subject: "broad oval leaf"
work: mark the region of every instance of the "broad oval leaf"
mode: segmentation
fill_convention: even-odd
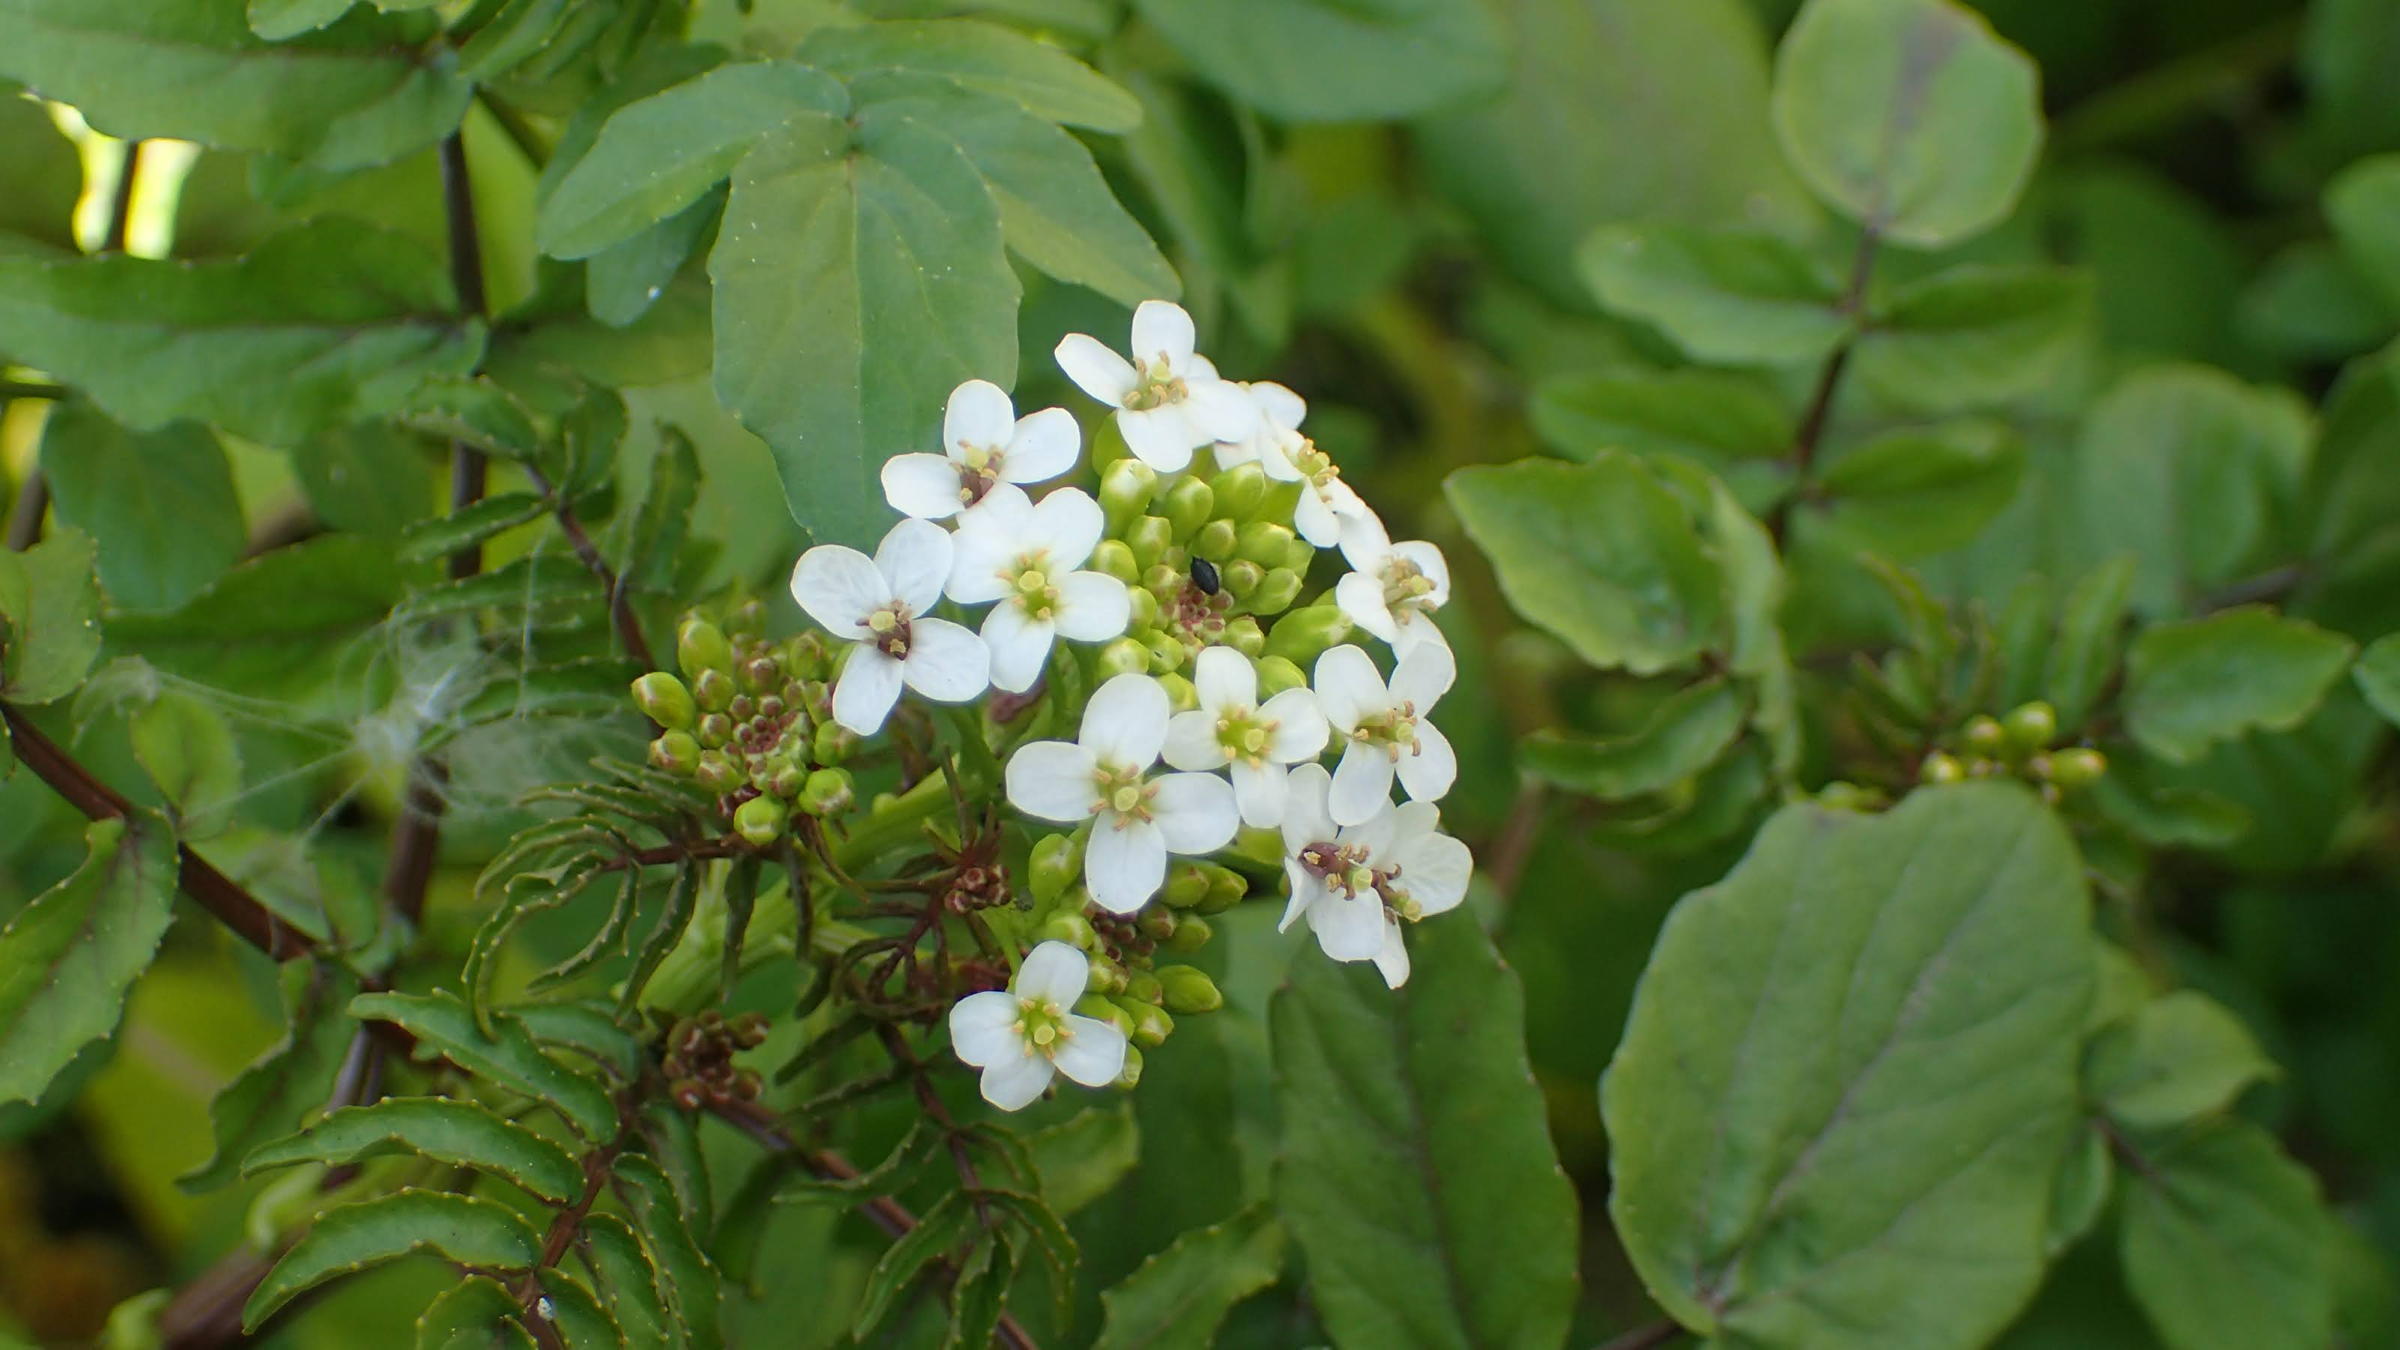
[[[252,1332],[293,1298],[322,1283],[419,1251],[428,1251],[465,1266],[491,1270],[516,1270],[532,1267],[541,1255],[541,1240],[523,1218],[501,1204],[468,1196],[414,1189],[405,1189],[327,1210],[280,1258],[243,1306],[243,1326]]]
[[[2279,732],[2297,727],[2317,708],[2348,667],[2356,647],[2349,639],[2297,619],[2282,617],[2263,606],[2249,605],[2187,621],[2152,625],[2135,640],[2127,661],[2126,714],[2128,730],[2143,747],[2174,763],[2193,763],[2212,745],[2258,727]]]
[[[2093,329],[2093,278],[2082,270],[2045,265],[1964,264],[1907,284],[1875,308],[1869,328],[1856,349],[1856,375],[1866,387],[1897,407],[1942,412],[1990,405],[2033,392],[2053,376]]]
[[[42,469],[58,520],[88,531],[96,540],[98,574],[115,605],[130,610],[161,610],[178,606],[241,559],[248,543],[243,513],[225,451],[203,426],[179,422],[148,433],[130,432],[79,400],[58,407],[42,427]]]
[[[2386,306],[2400,306],[2400,155],[2385,154],[2359,160],[2340,172],[2325,189],[2324,212],[2343,253],[2369,281]]]
[[[2042,138],[2037,70],[2023,52],[1995,36],[1983,18],[1954,0],[1810,0],[1788,31],[1778,55],[1772,99],[1774,125],[1793,167],[1820,196],[1872,231],[1911,246],[1933,248],[1959,242],[1997,223],[2012,208],[2032,170]]]
[[[23,552],[0,552],[0,636],[5,636],[5,651],[0,653],[0,692],[18,704],[46,704],[77,690],[101,652],[102,635],[98,619],[99,597],[95,579],[95,549],[91,536],[66,527]]]
[[[1454,915],[1418,926],[1409,935],[1415,965],[1407,984],[1393,991],[1365,964],[1339,965],[1307,955],[1272,1002],[1271,1021],[1284,1147],[1274,1176],[1278,1208],[1305,1255],[1313,1298],[1335,1341],[1349,1346],[1556,1347],[1566,1330],[1576,1297],[1577,1208],[1573,1189],[1559,1168],[1522,1041],[1522,988],[1471,918]]]
[[[388,1098],[372,1105],[340,1108],[296,1134],[259,1146],[243,1162],[244,1173],[308,1162],[343,1163],[397,1153],[413,1153],[445,1163],[488,1171],[513,1181],[542,1198],[562,1205],[579,1197],[585,1180],[580,1165],[559,1145],[478,1105],[441,1098]]]
[[[1612,1150],[1611,1214],[1648,1289],[1681,1324],[1733,1342],[1780,1345],[1847,1344],[1867,1325],[1890,1343],[1932,1348],[1983,1345],[2032,1293],[2043,1271],[2049,1191],[2076,1117],[2076,1048],[2096,967],[2080,860],[2063,827],[2028,793],[2009,785],[1977,784],[1920,791],[1880,818],[1792,805],[1772,817],[1726,880],[1683,898],[1662,931],[1601,1093]]]
[[[2223,1121],[2184,1134],[2153,1150],[2136,1143],[2142,1161],[2126,1168],[2120,1244],[2127,1285],[2164,1341],[2175,1350],[2313,1350],[2336,1343],[2333,1333],[2332,1226],[2311,1173],[2286,1155],[2269,1133],[2246,1121]]]
[[[1100,1294],[1104,1323],[1092,1350],[1205,1350],[1216,1342],[1217,1331],[1230,1307],[1277,1282],[1284,1268],[1285,1234],[1270,1208],[1255,1204],[1219,1224],[1189,1231],[1152,1256],[1123,1281]]]
[[[357,1018],[390,1021],[418,1037],[422,1049],[436,1052],[478,1076],[548,1104],[588,1140],[599,1144],[617,1135],[617,1108],[608,1091],[545,1054],[522,1023],[504,1013],[490,1013],[488,1034],[467,1006],[452,994],[370,993],[352,1000],[351,1011]]]
[[[1780,237],[1752,230],[1652,225],[1605,226],[1588,239],[1577,256],[1583,275],[1607,309],[1648,322],[1695,358],[1726,364],[1797,365],[1819,361],[1851,334],[1857,321],[1837,304],[1841,284],[1827,267]]]
[[[2368,703],[2389,722],[2400,725],[2400,633],[2379,638],[2365,647],[2353,669],[2353,679]]]
[[[2167,1129],[2229,1106],[2248,1085],[2276,1077],[2279,1072],[2242,1021],[2223,1005],[2195,991],[2181,990],[2147,1002],[2130,1019],[2097,1035],[2086,1054],[2085,1076],[2090,1094],[2102,1112],[2124,1126],[2145,1130]]]
[[[1135,7],[1210,80],[1243,101],[1286,121],[1364,121],[1413,116],[1497,90],[1507,70],[1504,30],[1478,0],[1135,0]]]
[[[850,26],[827,25],[816,30],[800,48],[798,58],[847,78],[896,73],[935,77],[962,88],[1007,99],[1039,119],[1117,133],[1132,131],[1141,121],[1141,106],[1130,93],[1058,48],[998,25],[967,18],[925,21],[889,21]]]
[[[266,552],[231,570],[177,610],[154,615],[116,616],[110,622],[110,636],[162,669],[241,693],[301,701],[307,692],[327,684],[331,659],[381,625],[401,595],[404,583],[388,542],[361,535],[335,534]],[[358,691],[344,688],[341,698],[354,702]]]
[[[31,901],[0,930],[0,1102],[39,1100],[52,1078],[66,1068],[86,1046],[111,1034],[123,1012],[128,988],[149,965],[171,920],[177,858],[171,832],[153,819],[94,820],[84,832],[89,856],[75,872]]]

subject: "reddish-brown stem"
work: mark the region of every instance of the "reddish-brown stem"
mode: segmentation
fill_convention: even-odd
[[[613,627],[625,652],[646,671],[659,668],[633,610],[622,578],[609,566],[566,499],[539,469],[527,464],[526,472],[537,489],[552,501],[554,515],[582,565],[594,575],[606,592]]]
[[[1605,1343],[1599,1350],[1654,1350],[1680,1337],[1685,1329],[1672,1320],[1662,1319],[1631,1330]]]
[[[1800,421],[1795,437],[1791,462],[1796,480],[1791,492],[1777,502],[1765,521],[1773,538],[1780,544],[1787,532],[1792,504],[1806,493],[1808,477],[1830,421],[1833,404],[1859,331],[1855,325],[1828,356]],[[1856,321],[1864,305],[1879,241],[1877,230],[1871,225],[1862,230],[1846,288],[1834,305],[1838,312]]]

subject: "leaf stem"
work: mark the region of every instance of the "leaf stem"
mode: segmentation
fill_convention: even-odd
[[[1668,1344],[1683,1335],[1685,1329],[1673,1320],[1663,1319],[1630,1330],[1603,1344],[1598,1350],[1650,1350]]]
[[[1771,536],[1779,546],[1784,542],[1792,504],[1805,490],[1805,483],[1830,422],[1832,408],[1860,329],[1856,323],[1827,357],[1797,429],[1791,462],[1795,475],[1793,490],[1776,503],[1766,522]],[[1863,307],[1880,236],[1871,224],[1862,229],[1845,289],[1834,305],[1838,312],[1856,319]]]
[[[565,497],[538,468],[529,463],[523,468],[536,489],[551,501],[555,517],[580,562],[599,580],[606,592],[613,627],[625,652],[646,671],[660,669],[630,603],[623,578],[609,566]]]

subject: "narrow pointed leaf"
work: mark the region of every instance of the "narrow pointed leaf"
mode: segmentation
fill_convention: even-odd
[[[1230,1307],[1278,1282],[1284,1269],[1285,1233],[1269,1208],[1255,1204],[1220,1224],[1189,1231],[1144,1263],[1122,1282],[1100,1294],[1104,1323],[1093,1350],[1207,1350]]]
[[[109,1035],[121,1017],[130,985],[149,965],[171,920],[177,860],[172,834],[154,818],[94,820],[84,832],[89,856],[74,873],[31,901],[0,930],[0,1102],[39,1100],[52,1078],[65,1069],[86,1046]]]
[[[320,1284],[421,1250],[460,1264],[485,1269],[513,1270],[531,1267],[541,1254],[540,1238],[518,1214],[495,1202],[440,1192],[408,1189],[329,1209],[288,1249],[249,1298],[243,1309],[244,1328],[254,1331],[271,1315],[300,1294]]]
[[[590,1142],[604,1142],[616,1134],[617,1110],[607,1090],[545,1055],[523,1024],[504,1013],[491,1014],[488,1035],[462,1001],[446,993],[424,994],[372,993],[354,999],[350,1009],[355,1017],[393,1022],[419,1038],[423,1049],[442,1055],[478,1076],[551,1105]]]
[[[252,1150],[242,1165],[245,1173],[306,1162],[341,1163],[407,1152],[445,1163],[488,1171],[513,1181],[539,1197],[563,1205],[581,1194],[584,1174],[571,1156],[556,1144],[475,1104],[438,1098],[389,1098],[371,1105],[341,1108],[300,1132]]]

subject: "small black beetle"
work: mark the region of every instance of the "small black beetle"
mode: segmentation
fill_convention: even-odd
[[[1218,570],[1215,565],[1205,559],[1196,557],[1191,560],[1191,575],[1195,584],[1204,595],[1213,597],[1219,593],[1221,580]]]

